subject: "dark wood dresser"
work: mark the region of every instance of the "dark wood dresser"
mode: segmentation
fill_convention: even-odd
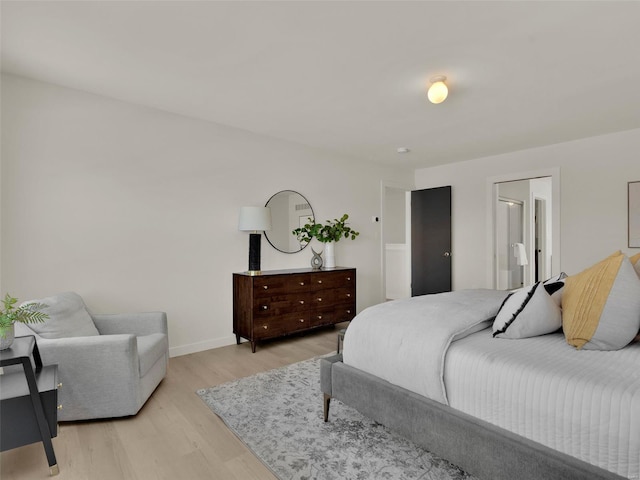
[[[353,319],[356,312],[356,269],[352,268],[337,267],[327,270],[298,269],[263,271],[261,275],[252,276],[247,273],[233,273],[233,330],[238,344],[242,337],[250,341],[252,352],[255,352],[256,343],[261,340],[284,336],[322,326],[332,325]]]

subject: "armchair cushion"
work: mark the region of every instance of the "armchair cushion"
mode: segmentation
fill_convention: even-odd
[[[50,316],[44,323],[30,324],[31,329],[43,338],[50,339],[76,337],[95,336],[99,334],[82,298],[77,294],[73,292],[64,293],[41,299],[28,301],[23,303],[41,303],[47,306],[41,310]]]

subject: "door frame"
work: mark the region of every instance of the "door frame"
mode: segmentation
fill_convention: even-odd
[[[552,177],[552,257],[551,272],[547,272],[549,276],[561,273],[561,204],[560,189],[561,179],[559,166],[545,169],[506,174],[498,176],[486,177],[486,223],[488,227],[486,231],[486,282],[487,288],[496,288],[497,283],[496,254],[496,232],[497,228],[496,213],[498,190],[496,184],[505,182],[527,180],[543,177]]]
[[[386,189],[404,190],[405,192],[410,192],[416,188],[412,184],[382,179],[380,183],[380,261],[381,288],[380,297],[383,303],[386,299],[386,244],[384,232],[385,219],[384,215],[386,203]],[[411,240],[410,235],[411,221],[409,208],[405,213],[405,239],[408,250],[408,260],[410,263],[410,252]]]
[[[538,280],[541,281],[552,276],[548,274],[547,255],[547,207],[547,199],[545,198],[534,195],[533,201],[534,203],[534,248],[536,259],[538,266],[539,276]],[[536,237],[541,242],[536,244]],[[541,269],[540,263],[544,264]],[[540,261],[542,257],[542,262]]]

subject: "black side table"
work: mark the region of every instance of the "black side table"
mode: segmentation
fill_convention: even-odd
[[[0,427],[0,452],[42,440],[50,469],[50,475],[57,475],[59,471],[51,439],[57,434],[57,365],[43,367],[37,344],[33,336],[17,337],[10,348],[0,351],[0,367],[4,368],[0,380],[0,413],[2,420]],[[36,367],[34,371],[31,361],[32,354]]]

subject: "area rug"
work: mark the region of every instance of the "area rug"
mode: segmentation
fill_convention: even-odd
[[[332,400],[329,423],[323,421],[322,395],[320,389],[320,358],[316,358],[198,391],[198,395],[278,478],[284,480],[340,480],[347,479],[360,480],[371,479],[470,480],[474,478],[448,462],[430,453],[336,400]]]

